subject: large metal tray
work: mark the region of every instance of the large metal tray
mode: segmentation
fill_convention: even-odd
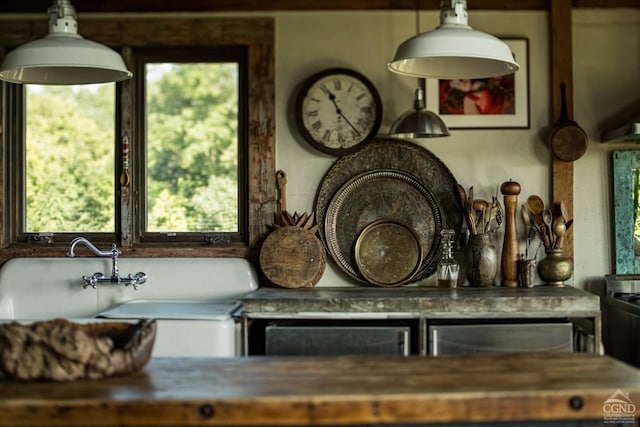
[[[462,210],[456,186],[457,181],[446,165],[431,152],[412,142],[402,139],[383,137],[377,137],[356,152],[339,158],[327,171],[320,184],[316,196],[314,210],[320,227],[319,234],[326,246],[325,218],[328,207],[337,190],[346,182],[356,176],[373,170],[384,169],[399,171],[413,177],[432,193],[439,206],[442,214],[442,228],[449,228],[454,230],[457,236],[460,231],[462,223]],[[435,272],[435,265],[416,274],[416,281]]]
[[[422,265],[423,257],[421,239],[414,230],[399,222],[391,220],[379,220],[367,225],[357,238],[354,251],[355,261],[359,272],[368,282],[380,286],[398,286],[411,281]]]
[[[442,217],[440,208],[433,194],[415,178],[403,172],[385,169],[368,172],[355,176],[338,189],[328,205],[324,222],[324,231],[328,251],[341,269],[353,278],[363,282],[370,283],[359,271],[354,251],[357,240],[366,227],[380,220],[392,220],[398,222],[415,231],[418,237],[424,256],[417,273],[412,277],[417,279],[433,273],[439,252]]]

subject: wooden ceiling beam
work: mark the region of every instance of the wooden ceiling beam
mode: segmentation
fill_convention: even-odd
[[[170,12],[226,12],[230,11],[241,12],[257,11],[324,10],[415,10],[417,5],[420,10],[439,10],[440,0],[280,0],[129,0],[125,2],[113,0],[71,0],[78,13]],[[468,9],[485,10],[549,10],[552,0],[468,0]],[[0,1],[0,14],[9,13],[44,13],[54,0],[31,0],[27,1]],[[640,8],[640,0],[572,0],[572,7],[597,8],[614,8],[621,7]]]

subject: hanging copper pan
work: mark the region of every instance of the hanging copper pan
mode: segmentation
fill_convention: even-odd
[[[576,122],[569,119],[568,117],[566,95],[566,84],[561,82],[561,112],[559,120],[554,126],[550,136],[550,147],[555,156],[560,160],[568,162],[575,161],[584,155],[587,149],[588,138],[585,132]]]

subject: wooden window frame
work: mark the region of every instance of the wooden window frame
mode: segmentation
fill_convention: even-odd
[[[235,62],[239,64],[238,146],[237,158],[238,164],[238,230],[219,232],[183,232],[159,233],[146,230],[146,214],[149,200],[145,182],[147,178],[147,144],[131,144],[132,172],[132,191],[139,196],[131,200],[134,205],[120,210],[120,230],[132,230],[131,240],[122,239],[123,244],[130,246],[150,244],[161,245],[174,241],[181,245],[210,244],[222,245],[246,242],[248,235],[247,207],[244,201],[248,200],[247,181],[248,158],[247,117],[247,67],[246,48],[237,46],[223,46],[219,47],[182,47],[178,49],[157,48],[131,49],[131,57],[135,63],[134,74],[135,83],[138,87],[136,99],[133,100],[137,133],[133,136],[133,141],[147,141],[146,80],[145,66],[149,63],[158,62],[208,62],[212,63],[219,61]],[[140,214],[133,215],[131,209]],[[122,197],[121,203],[128,198]]]
[[[273,18],[130,18],[110,19],[83,19],[79,33],[85,37],[121,50],[129,69],[135,69],[131,52],[135,48],[170,48],[224,46],[244,46],[247,50],[247,93],[248,97],[247,118],[248,125],[247,142],[247,233],[244,240],[220,245],[193,242],[189,244],[162,242],[141,243],[134,233],[121,235],[118,240],[124,256],[151,257],[165,256],[178,257],[208,256],[215,257],[241,257],[255,259],[258,245],[266,235],[276,211],[275,158],[274,29]],[[20,85],[2,83],[0,109],[2,121],[2,153],[1,164],[4,172],[0,176],[2,231],[0,235],[0,262],[18,256],[22,257],[65,256],[67,243],[52,241],[46,238],[33,242],[18,242],[15,215],[7,206],[13,206],[23,192],[10,186],[7,177],[20,157],[18,141],[24,140],[23,114],[16,114],[12,111],[24,111],[18,96]],[[45,35],[47,30],[47,20],[17,20],[3,22],[4,31],[0,36],[0,56],[17,46]],[[117,119],[116,138],[126,135],[137,135],[141,127],[133,103],[140,89],[135,78],[119,83],[117,89],[121,115]],[[134,195],[121,207],[120,221],[135,210]]]

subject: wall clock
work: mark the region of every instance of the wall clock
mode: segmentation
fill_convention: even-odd
[[[375,137],[381,125],[382,113],[382,105],[379,94],[373,84],[363,75],[353,70],[342,68],[330,68],[317,73],[305,80],[296,96],[294,110],[296,124],[302,136],[310,145],[323,152],[335,155],[343,155],[355,151],[363,144]]]

